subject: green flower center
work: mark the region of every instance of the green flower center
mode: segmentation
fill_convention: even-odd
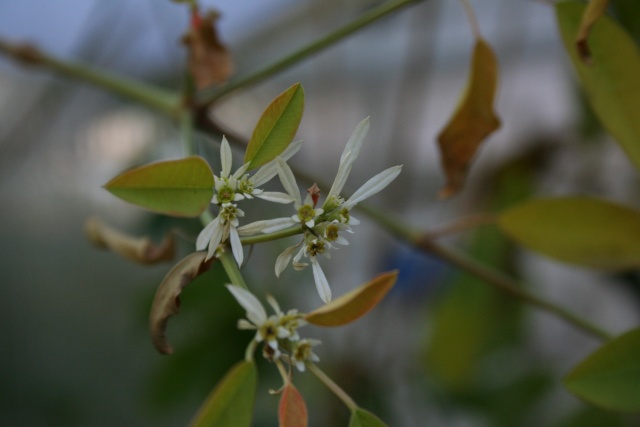
[[[298,209],[298,216],[303,224],[315,218],[315,209],[310,205],[304,205]]]
[[[312,346],[307,342],[301,342],[296,345],[293,355],[294,358],[299,361],[303,361],[308,360],[311,354],[312,350]]]
[[[239,192],[243,193],[250,194],[254,191],[254,186],[248,179],[244,179],[239,182],[238,183],[238,188]]]
[[[232,205],[228,205],[230,206],[225,206],[222,210],[220,214],[222,218],[225,222],[234,220],[237,216],[237,208]]]
[[[340,219],[342,223],[348,224],[350,219],[349,210],[345,208],[342,208],[340,212]]]
[[[230,203],[234,201],[235,196],[235,192],[233,188],[231,186],[225,185],[218,190],[217,194],[218,202],[222,204],[226,203]]]
[[[327,241],[331,242],[336,240],[339,236],[339,229],[337,225],[333,224],[327,227],[325,233],[325,237]]]

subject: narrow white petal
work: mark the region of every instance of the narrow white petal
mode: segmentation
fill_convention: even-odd
[[[242,226],[237,228],[239,235],[247,236],[250,235],[254,235],[261,232],[265,225],[266,221],[262,220],[263,221],[256,221]]]
[[[287,204],[296,201],[288,194],[280,192],[263,192],[255,195],[256,197],[264,200],[276,203]]]
[[[291,219],[291,217],[286,217],[284,218],[279,218],[268,220],[264,220],[264,225],[261,231],[263,233],[272,233],[278,231],[283,230],[292,226],[296,225],[296,222]]]
[[[315,284],[320,297],[325,304],[331,302],[331,290],[325,275],[320,266],[316,258],[312,258],[312,267]]]
[[[232,163],[232,153],[228,142],[224,136],[223,136],[221,144],[221,153],[220,151],[221,159],[221,164],[222,168],[221,175],[224,178],[228,178],[231,171]]]
[[[296,141],[292,141],[289,145],[279,157],[286,161],[288,160],[296,154],[300,149],[303,142],[302,140],[298,140]]]
[[[229,236],[232,252],[237,263],[239,267],[242,265],[244,256],[243,247],[238,234],[236,227],[231,227]]]
[[[275,265],[275,273],[278,278],[282,272],[288,265],[292,258],[293,254],[299,245],[295,245],[287,248],[278,256]]]
[[[214,233],[220,222],[220,218],[217,217],[209,223],[199,234],[197,238],[196,245],[196,250],[200,251],[206,249]]]
[[[282,312],[279,305],[276,300],[272,295],[268,294],[266,297],[267,301],[273,309],[275,313],[279,315],[283,313]]]
[[[349,215],[349,225],[358,225],[360,224],[360,220],[350,214]],[[349,228],[347,231],[351,233],[353,233],[353,231]]]
[[[247,317],[254,325],[261,326],[267,319],[266,311],[258,299],[249,291],[234,285],[226,285],[227,288],[232,294],[238,303],[246,310]]]
[[[250,162],[248,163],[246,163],[242,166],[234,173],[232,177],[237,180],[239,180],[246,172],[250,164]]]
[[[370,179],[361,187],[346,201],[344,206],[346,209],[350,209],[361,201],[368,198],[382,190],[392,182],[401,172],[402,166],[394,166],[381,172]]]
[[[300,192],[296,181],[292,171],[285,161],[280,158],[276,159],[277,164],[278,174],[282,184],[285,189],[290,196],[299,204],[301,204]]]
[[[238,329],[245,330],[253,330],[257,329],[257,327],[245,319],[240,319],[237,324]]]
[[[353,157],[351,152],[343,153],[343,157],[344,161],[341,161],[335,178],[331,188],[327,196],[326,200],[330,200],[334,196],[339,196],[346,182],[351,170],[353,163]]]
[[[342,163],[347,152],[353,153],[352,163],[359,154],[360,149],[365,138],[369,130],[370,125],[370,121],[369,117],[364,119],[357,125],[349,139],[343,151],[340,161]]]
[[[225,228],[223,225],[219,224],[214,230],[214,232],[209,243],[208,254],[206,260],[210,259],[214,256],[217,249],[224,237],[225,232]]]

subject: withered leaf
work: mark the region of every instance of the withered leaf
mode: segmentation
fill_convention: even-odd
[[[576,40],[576,45],[578,53],[582,61],[588,64],[591,64],[591,52],[588,43],[588,37],[595,22],[605,13],[609,0],[590,0],[588,5],[583,14]]]
[[[225,82],[232,73],[234,67],[231,55],[224,45],[220,42],[215,25],[216,20],[219,18],[219,14],[215,12],[209,12],[204,17],[200,17],[195,11],[190,32],[182,39],[188,48],[188,66],[197,88],[202,89],[214,85],[218,85]]]
[[[279,427],[307,427],[308,423],[308,415],[305,401],[301,394],[291,382],[288,382],[283,388],[279,404],[278,411]]]
[[[180,304],[179,296],[184,288],[197,277],[205,272],[211,267],[213,260],[205,261],[207,253],[203,251],[190,254],[175,265],[164,278],[157,291],[153,301],[150,313],[149,325],[153,343],[158,352],[165,354],[171,354],[173,350],[166,338],[166,328],[168,320],[171,316],[178,313]]]
[[[494,111],[494,101],[496,93],[498,74],[498,67],[496,57],[489,45],[483,39],[478,38],[475,44],[470,73],[465,92],[455,112],[449,122],[438,137],[443,167],[447,176],[447,185],[440,193],[441,197],[446,198],[461,190],[465,182],[467,171],[478,148],[486,137],[500,127],[500,121]]]
[[[175,257],[176,244],[174,236],[170,233],[166,234],[160,245],[155,246],[148,237],[133,237],[125,234],[107,225],[99,219],[95,217],[91,217],[86,220],[84,225],[85,233],[90,241],[97,247],[108,249],[125,258],[143,264],[153,264],[171,260]]]

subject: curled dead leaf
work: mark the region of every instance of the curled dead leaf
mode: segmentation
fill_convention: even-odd
[[[149,325],[153,343],[158,352],[165,354],[171,354],[173,350],[166,338],[166,328],[168,319],[179,311],[180,301],[179,297],[183,289],[192,281],[197,277],[207,271],[211,267],[213,260],[205,261],[207,253],[203,251],[190,254],[175,265],[164,278],[157,291],[153,301],[150,313]]]
[[[451,196],[461,190],[466,179],[467,171],[477,150],[485,138],[500,127],[500,121],[494,111],[494,101],[497,87],[498,69],[496,57],[489,45],[483,39],[478,38],[474,49],[470,73],[465,92],[455,112],[449,122],[437,138],[442,158],[443,167],[447,176],[447,186],[441,191],[440,196],[444,198]]]
[[[304,317],[310,323],[319,326],[331,327],[344,325],[358,319],[374,308],[384,297],[394,285],[398,274],[397,270],[381,274],[369,282],[350,292],[311,312]]]
[[[218,12],[209,12],[202,18],[197,11],[193,11],[194,15],[190,32],[184,36],[183,41],[188,46],[188,66],[197,88],[202,89],[214,85],[218,85],[225,82],[232,73],[234,68],[232,58],[230,53],[220,41],[216,30],[215,23],[219,17]]]
[[[176,245],[174,237],[171,233],[167,234],[159,245],[155,246],[148,237],[133,237],[125,234],[107,225],[99,219],[95,217],[91,217],[86,220],[84,225],[85,233],[90,241],[97,247],[108,249],[127,259],[144,264],[152,264],[172,260],[175,256]]]
[[[587,64],[591,64],[591,52],[588,43],[588,39],[591,29],[598,19],[605,13],[609,0],[590,0],[588,5],[583,14],[576,40],[576,48],[581,60]]]

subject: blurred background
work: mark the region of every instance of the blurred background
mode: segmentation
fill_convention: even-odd
[[[158,284],[172,265],[138,266],[89,245],[83,234],[83,221],[92,214],[131,234],[160,237],[168,230],[179,230],[182,256],[192,251],[199,223],[148,214],[113,197],[100,186],[126,168],[154,160],[181,157],[180,129],[164,116],[85,84],[54,76],[46,70],[22,67],[0,56],[0,426],[185,426],[210,389],[231,365],[242,358],[251,334],[237,332],[236,321],[244,314],[222,285],[226,277],[217,267],[189,286],[183,295],[180,315],[171,320],[168,333],[176,353],[169,357],[156,354],[147,331],[148,310]],[[497,111],[504,125],[480,149],[464,192],[447,201],[438,200],[437,193],[445,184],[435,140],[448,119],[465,84],[474,40],[460,1],[426,0],[382,20],[265,82],[232,94],[209,113],[230,132],[248,137],[269,100],[299,80],[305,89],[307,107],[297,136],[306,142],[291,164],[324,182],[333,180],[343,146],[359,120],[371,115],[371,130],[345,189],[353,191],[375,173],[395,164],[405,164],[400,178],[372,201],[416,226],[432,230],[470,214],[496,211],[535,195],[597,194],[637,207],[640,188],[635,170],[615,143],[599,128],[580,95],[556,28],[553,7],[541,1],[475,0],[480,30],[499,58],[500,76]],[[560,388],[559,379],[599,343],[549,315],[524,307],[486,285],[396,241],[361,216],[362,223],[341,252],[323,264],[335,295],[340,295],[386,270],[400,268],[400,281],[384,303],[365,318],[340,330],[302,329],[305,335],[323,339],[317,350],[323,367],[357,402],[393,426],[632,426],[633,420],[588,408]],[[179,91],[186,57],[179,38],[187,31],[188,15],[185,6],[167,1],[32,0],[0,3],[0,38],[15,42],[27,41],[60,58],[83,62]],[[442,240],[526,282],[533,292],[560,303],[616,334],[635,326],[640,319],[637,272],[613,276],[559,264],[514,247],[493,227],[484,227]],[[202,7],[219,10],[218,33],[233,54],[237,76],[257,69],[350,21],[380,1],[296,0],[201,1]],[[255,247],[245,271],[257,294],[273,293],[285,309],[295,306],[306,312],[319,305],[310,271],[286,271],[278,282],[272,274],[276,255],[293,241]],[[296,376],[296,383],[308,402],[311,426],[347,425],[348,411],[309,374]],[[262,363],[255,426],[275,426],[277,398],[266,392],[280,386],[273,367]],[[217,170],[219,135],[199,135],[199,148]],[[622,0],[612,2],[637,39],[638,12]],[[264,205],[275,218],[284,212]]]

